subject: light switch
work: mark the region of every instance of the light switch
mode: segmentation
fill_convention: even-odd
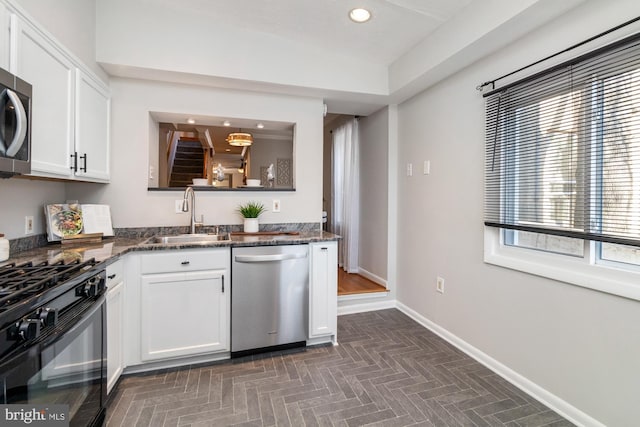
[[[429,160],[425,160],[424,162],[423,169],[423,174],[426,175],[430,174],[430,162]]]

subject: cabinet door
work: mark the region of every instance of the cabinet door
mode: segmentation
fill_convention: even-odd
[[[120,376],[124,367],[123,358],[123,336],[124,332],[123,328],[124,324],[123,320],[124,308],[123,293],[124,285],[122,281],[115,284],[108,283],[107,304],[107,391],[110,392]]]
[[[75,175],[83,180],[103,182],[108,181],[110,176],[110,154],[109,131],[110,101],[108,89],[81,70],[76,69],[76,86],[75,149],[78,155],[78,170]]]
[[[32,155],[32,175],[67,178],[72,176],[71,165],[74,143],[73,109],[75,80],[73,64],[56,46],[53,42],[47,39],[33,27],[13,14],[11,20],[11,71],[32,85],[31,119]]]
[[[0,68],[7,70],[9,70],[10,62],[9,64],[10,30],[10,14],[4,4],[0,3]]]
[[[310,243],[311,261],[310,272],[309,305],[310,309],[309,314],[309,337],[315,337],[331,335],[336,335],[337,331],[337,247],[336,242]]]
[[[166,359],[175,357],[229,350],[228,301],[229,290],[225,275],[226,270],[209,270],[192,272],[143,275],[141,281],[141,360],[148,361]]]

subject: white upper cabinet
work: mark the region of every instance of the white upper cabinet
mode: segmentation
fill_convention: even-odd
[[[81,70],[77,68],[76,76],[75,150],[79,155],[79,167],[76,175],[85,178],[91,178],[97,180],[108,181],[110,176],[110,154],[109,133],[110,95],[103,85]]]
[[[0,2],[0,68],[7,70],[9,70],[10,27],[10,15],[5,5]]]
[[[9,70],[32,85],[31,118],[31,131],[32,145],[31,156],[32,176],[38,176],[96,182],[109,182],[110,155],[109,136],[110,97],[109,88],[92,74],[63,46],[33,23],[16,13],[7,12],[6,7],[0,2],[0,20],[4,9],[10,16]],[[0,56],[2,53],[2,45],[0,40]]]
[[[75,68],[71,61],[62,54],[54,44],[43,36],[30,24],[12,14],[11,25],[12,40],[11,53],[11,72],[32,85],[31,115],[32,165],[32,174],[66,178],[73,177],[73,167],[74,141],[73,110],[75,91]]]

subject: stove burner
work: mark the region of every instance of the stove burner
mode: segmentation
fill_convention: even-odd
[[[81,263],[78,259],[65,265],[62,261],[51,264],[44,262],[36,264],[29,262],[24,264],[16,265],[15,263],[0,267],[0,313],[5,311],[24,300],[43,292],[67,281],[96,265],[96,261],[93,258],[87,261]]]

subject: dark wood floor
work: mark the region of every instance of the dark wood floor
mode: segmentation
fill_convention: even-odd
[[[534,426],[564,427],[573,425],[557,414],[395,309],[340,316],[338,322],[338,346],[317,347],[297,352],[270,354],[203,366],[166,370],[143,376],[129,376],[122,379],[108,405],[107,427],[154,426],[348,426],[504,426],[511,427]]]
[[[347,273],[342,268],[338,268],[338,296],[367,293],[380,292],[387,292],[386,288],[360,275]]]

